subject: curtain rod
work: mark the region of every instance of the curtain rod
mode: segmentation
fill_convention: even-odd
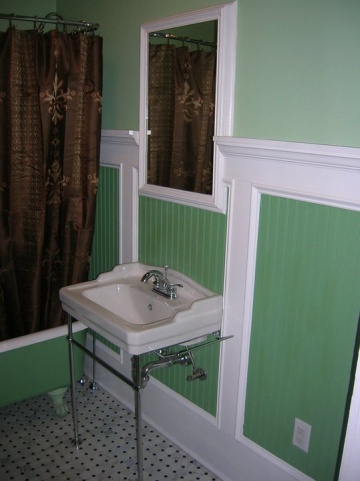
[[[188,37],[182,37],[177,35],[166,33],[154,32],[150,32],[149,36],[153,37],[157,37],[180,41],[189,43],[193,43],[198,45],[202,45],[210,47],[217,47],[217,43],[210,42],[202,40],[193,39]]]
[[[24,16],[12,14],[0,14],[0,19],[8,20],[10,28],[12,25],[12,21],[26,21],[34,23],[34,28],[42,32],[44,28],[44,24],[49,23],[54,24],[57,26],[62,25],[63,27],[68,26],[74,26],[79,28],[79,30],[86,32],[94,32],[99,28],[99,24],[95,23],[90,23],[82,20],[76,21],[67,21],[59,14],[55,12],[50,13],[44,18],[36,16]]]

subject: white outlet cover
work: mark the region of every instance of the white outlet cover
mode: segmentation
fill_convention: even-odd
[[[312,426],[297,418],[295,419],[292,444],[307,453],[308,453],[310,440]]]

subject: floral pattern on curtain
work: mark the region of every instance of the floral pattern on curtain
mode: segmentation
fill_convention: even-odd
[[[215,102],[216,52],[190,51],[188,47],[177,48],[173,45],[151,45],[149,51],[149,87],[148,91],[149,127],[151,133],[148,137],[148,182],[152,184],[200,193],[211,194],[212,190],[214,116]]]
[[[87,280],[94,228],[96,199],[98,180],[101,124],[102,60],[102,37],[80,33],[68,34],[54,30],[44,34],[33,31],[22,31],[12,28],[0,35],[0,306],[0,341],[64,324],[65,320],[59,299],[59,289],[63,286]]]

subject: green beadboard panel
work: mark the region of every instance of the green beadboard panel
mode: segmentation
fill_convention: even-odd
[[[222,214],[140,196],[139,203],[139,261],[146,263],[161,266],[167,264],[171,268],[182,272],[215,292],[222,293],[223,285],[225,258],[226,226],[226,216]]]
[[[172,268],[182,272],[215,292],[222,293],[224,273],[226,236],[226,215],[172,203],[144,197],[139,198],[139,261],[149,264],[161,266],[167,264]],[[200,381],[190,382],[186,381],[186,377],[191,371],[190,367],[175,366],[170,369],[162,369],[151,373],[159,380],[172,389],[211,414],[216,415],[219,357],[219,345],[214,345],[202,349],[196,352],[196,366],[206,369],[208,373],[208,378],[205,382]]]
[[[177,365],[163,368],[150,372],[152,376],[163,383],[170,388],[212,415],[216,417],[217,399],[218,369],[219,369],[219,342],[197,350],[192,353],[195,363],[195,368],[202,368],[206,370],[208,378],[204,381],[197,380],[190,382],[186,380],[187,376],[192,374],[193,367]],[[142,365],[143,365],[158,358],[152,354],[142,356]],[[170,350],[175,353],[180,350],[184,350],[185,346],[179,346]]]
[[[317,481],[331,481],[334,477],[348,388],[360,306],[360,213],[336,208],[269,196],[262,196],[260,214],[255,287],[244,427],[245,436]],[[313,426],[308,454],[292,446],[292,436],[295,416]]]
[[[119,171],[117,168],[101,166],[100,169],[95,228],[89,276],[89,280],[94,279],[102,272],[110,270],[119,263],[119,219],[120,215],[119,198]]]

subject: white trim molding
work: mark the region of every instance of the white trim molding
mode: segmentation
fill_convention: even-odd
[[[352,148],[244,139],[226,138],[216,138],[216,147],[224,167],[224,182],[229,186],[228,236],[224,300],[224,318],[223,335],[234,334],[233,340],[225,342],[222,347],[219,410],[219,427],[232,435],[240,442],[286,471],[297,479],[309,479],[309,478],[245,438],[242,434],[244,415],[254,288],[259,213],[261,194],[267,194],[353,210],[360,211],[360,149]]]
[[[119,237],[120,241],[119,250],[119,263],[131,262],[137,261],[138,249],[138,232],[137,228],[138,222],[138,170],[139,162],[138,131],[103,130],[101,136],[100,165],[117,168],[119,169],[119,203],[120,219],[119,224],[120,228]]]

